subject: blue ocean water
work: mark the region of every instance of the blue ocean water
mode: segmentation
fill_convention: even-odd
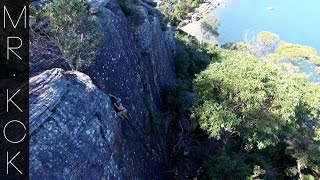
[[[212,13],[219,17],[221,21],[219,43],[236,42],[243,40],[243,34],[246,32],[257,33],[263,30],[270,31],[279,34],[281,39],[287,42],[311,46],[315,48],[319,55],[320,51],[320,0],[241,0],[227,0],[225,7],[221,6]]]

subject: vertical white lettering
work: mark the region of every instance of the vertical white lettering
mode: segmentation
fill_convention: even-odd
[[[24,128],[26,132],[26,129],[25,125],[21,122],[17,120],[13,120],[9,122],[5,125],[5,126],[3,130],[3,133],[6,140],[11,143],[15,144],[19,143],[25,139],[26,135],[26,133],[24,135],[19,141],[13,141],[7,138],[6,134],[6,130],[7,126],[11,123],[15,123],[13,122],[21,124]]]
[[[9,174],[9,164],[11,164],[20,174],[24,174],[11,162],[20,154],[20,151],[12,158],[11,159],[9,162],[9,154],[7,151],[7,174]]]
[[[9,91],[7,88],[7,112],[9,112],[9,102],[10,102],[21,112],[23,112],[21,108],[12,100],[20,91],[21,89],[18,90],[14,95],[9,98]]]
[[[23,59],[14,51],[12,51],[20,48],[21,48],[22,44],[22,39],[18,37],[7,37],[7,60],[9,60],[9,57],[10,51],[16,55],[21,61]],[[17,47],[10,47],[10,39],[19,39],[20,41],[20,45]]]
[[[4,20],[3,23],[4,21],[4,26],[2,27],[6,28],[6,15],[8,16],[14,28],[17,28],[18,25],[20,20],[21,20],[22,15],[24,14],[24,28],[27,28],[27,18],[26,7],[25,5],[16,23],[15,25],[6,7],[5,5],[4,7],[4,13],[3,11],[4,15],[3,13]]]

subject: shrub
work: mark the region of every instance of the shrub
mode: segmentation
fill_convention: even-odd
[[[258,42],[259,42],[266,46],[272,46],[277,44],[280,42],[280,38],[279,35],[276,34],[271,32],[265,31],[260,31],[262,32],[258,33],[257,38]]]
[[[180,116],[184,114],[184,107],[182,103],[182,92],[186,90],[187,90],[186,84],[184,81],[178,80],[169,90],[167,96],[167,106],[169,111],[175,118]]]
[[[222,151],[221,151],[217,153],[204,162],[204,166],[206,173],[208,179],[231,179],[234,175],[233,173],[236,167],[236,164],[228,154]]]
[[[67,1],[63,0],[55,0],[47,6],[44,13],[45,17],[50,21],[52,36],[57,40],[59,48],[65,56],[66,59],[71,68],[74,70],[91,65],[97,54],[99,45],[100,45],[101,41],[99,40],[102,33],[101,29],[101,25],[96,17],[90,14],[88,5],[82,0],[71,0]]]
[[[177,78],[189,78],[189,74],[188,71],[190,64],[190,59],[188,53],[185,51],[181,51],[183,52],[179,52],[175,55],[174,60],[175,69]]]
[[[166,19],[166,21],[170,23],[171,25],[176,26],[178,25],[180,21],[184,20],[188,14],[189,13],[195,8],[199,6],[200,2],[199,0],[164,0],[162,3],[162,4],[159,9],[165,15]]]

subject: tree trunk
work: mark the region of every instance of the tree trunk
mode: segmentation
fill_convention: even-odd
[[[230,133],[226,131],[224,131],[226,130],[222,128],[220,131],[221,137],[222,147],[223,151],[225,151],[228,143],[228,141],[230,137]]]
[[[299,180],[302,180],[303,176],[302,178],[301,170],[301,166],[299,160],[296,160],[297,166],[297,171],[299,178]]]

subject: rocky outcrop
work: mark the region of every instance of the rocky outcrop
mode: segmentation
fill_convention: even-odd
[[[97,15],[102,21],[105,28],[106,26],[104,39],[106,40],[101,50],[101,54],[97,59],[95,64],[83,71],[90,76],[97,85],[107,92],[123,97],[128,108],[135,123],[139,124],[140,128],[147,129],[149,119],[144,100],[146,98],[150,98],[155,106],[153,107],[155,110],[160,103],[161,90],[171,84],[175,78],[172,61],[174,50],[174,41],[172,41],[172,35],[170,31],[162,32],[160,25],[160,18],[158,12],[148,5],[142,2],[136,6],[134,14],[128,17],[125,16],[118,5],[115,0],[111,0]],[[108,83],[109,87],[103,88]]]
[[[104,28],[101,37],[103,43],[98,56],[90,67],[81,70],[84,74],[77,72],[68,72],[69,68],[56,45],[45,41],[38,41],[37,49],[31,46],[30,69],[33,76],[30,81],[30,134],[30,171],[32,179],[42,178],[53,179],[99,179],[103,178],[108,179],[161,179],[162,158],[158,156],[159,152],[153,150],[149,137],[150,122],[149,111],[158,111],[161,103],[162,90],[171,85],[175,77],[172,60],[175,52],[175,43],[170,29],[163,32],[160,26],[161,14],[146,3],[142,2],[136,3],[134,13],[126,17],[116,0],[104,1],[95,0],[90,8],[100,20]],[[129,113],[130,121],[119,121],[114,112],[106,95],[110,93],[121,97]],[[63,69],[51,69],[56,67]]]
[[[108,96],[98,89],[87,75],[79,72],[66,72],[61,69],[53,69],[44,72],[30,79],[30,179],[103,179],[118,179],[158,177],[157,174],[153,174],[154,168],[159,168],[155,160],[157,156],[145,143],[144,139],[140,139],[135,136],[125,139],[124,136],[133,133],[137,134],[128,122],[123,122],[117,118]]]

